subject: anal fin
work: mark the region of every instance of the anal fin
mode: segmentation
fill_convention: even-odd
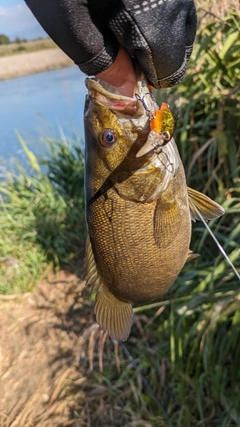
[[[96,298],[95,308],[96,320],[102,329],[109,334],[111,338],[120,341],[126,341],[129,335],[132,326],[133,318],[133,312],[132,305],[128,302],[122,301],[118,299],[101,283]]]
[[[189,206],[191,215],[191,219],[194,221],[198,220],[202,220],[201,215],[205,220],[209,220],[217,218],[223,215],[225,212],[222,206],[221,206],[207,196],[191,188],[187,187],[188,196],[189,202]]]
[[[100,277],[95,260],[91,242],[89,236],[88,236],[86,244],[86,268],[85,279],[88,285],[97,290],[95,306],[96,321],[104,331],[110,335],[110,337],[119,341],[126,341],[130,333],[133,319],[133,311],[132,306],[129,302],[121,301],[112,294],[104,283],[102,278]]]

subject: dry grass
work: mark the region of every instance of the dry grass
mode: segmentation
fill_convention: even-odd
[[[36,40],[18,43],[13,43],[6,45],[0,45],[0,80],[10,79],[22,76],[65,67],[73,65],[73,61],[50,39],[45,39]]]
[[[200,23],[200,24],[204,24],[206,22],[223,19],[225,16],[229,14],[229,10],[231,9],[236,10],[236,12],[240,13],[240,4],[239,0],[224,0],[214,1],[212,2],[208,0],[195,0],[196,7],[198,12],[198,16]]]
[[[80,349],[77,334],[70,330],[65,322],[65,315],[74,302],[74,296],[82,290],[84,284],[74,276],[62,272],[55,284],[46,283],[39,286],[34,294],[28,293],[21,297],[15,296],[15,300],[1,296],[1,312],[0,316],[1,326],[0,340],[1,344],[0,351],[1,356],[0,373],[0,423],[1,427],[51,426],[68,425],[69,417],[73,402],[67,399],[69,384],[73,381],[81,382],[85,381],[77,371],[76,366]],[[85,310],[79,321],[79,329],[83,328],[89,313]]]
[[[12,43],[4,45],[0,45],[0,57],[5,56],[16,55],[29,52],[35,52],[41,50],[52,49],[57,47],[57,45],[49,38],[45,38],[47,39],[42,39],[29,41],[18,43]]]
[[[99,361],[109,367],[119,373],[119,359],[114,357],[114,346],[93,321],[92,301],[84,302],[83,295],[85,283],[76,276],[66,271],[61,271],[57,277],[52,277],[50,281],[39,284],[35,292],[22,295],[0,296],[1,311],[0,316],[1,329],[0,336],[0,427],[107,427],[130,426],[146,427],[150,424],[141,420],[141,411],[135,415],[131,409],[132,389],[123,386],[122,382],[110,384],[101,377],[101,381],[96,380],[94,372],[99,376]]]
[[[25,52],[21,54],[17,55],[12,55],[0,57],[0,80],[10,79],[22,76],[36,73],[60,68],[73,65],[73,61],[62,51],[58,48],[54,48],[52,49],[48,49],[29,52]]]

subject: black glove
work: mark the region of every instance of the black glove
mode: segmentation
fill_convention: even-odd
[[[151,85],[155,87],[168,87],[180,82],[186,70],[186,64],[191,54],[197,26],[196,12],[193,0],[80,0],[25,0],[28,5],[45,30],[60,47],[80,68],[83,72],[89,75],[95,75],[107,69],[115,60],[120,46],[125,47],[131,55],[135,56]]]

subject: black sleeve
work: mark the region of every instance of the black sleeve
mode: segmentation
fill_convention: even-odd
[[[190,56],[195,36],[197,23],[196,12],[193,0],[80,0],[25,0],[28,5],[40,23],[48,34],[60,47],[80,68],[84,72],[89,75],[95,75],[105,70],[114,62],[120,46],[125,47],[131,55],[135,56],[151,84],[156,87],[170,86],[179,82],[185,72],[186,63]]]

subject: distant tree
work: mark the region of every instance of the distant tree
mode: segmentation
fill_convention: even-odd
[[[19,38],[17,35],[17,38],[16,36],[13,42],[13,43],[20,44],[28,41],[24,38]]]
[[[11,43],[10,42],[10,41],[9,37],[5,36],[7,35],[1,34],[0,35],[0,45],[7,44]]]
[[[14,41],[15,43],[19,44],[23,41],[18,37],[16,37]]]

